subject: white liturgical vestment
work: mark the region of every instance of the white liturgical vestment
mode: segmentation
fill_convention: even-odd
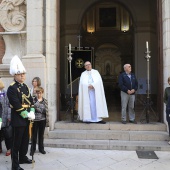
[[[106,103],[105,95],[104,91],[103,84],[101,77],[98,71],[93,69],[90,71],[85,71],[81,74],[79,86],[78,103],[78,112],[80,120],[84,121],[84,122],[88,121],[95,122],[102,120],[102,118],[107,118],[108,116],[108,111]],[[89,89],[88,86],[91,85],[95,88],[93,89]]]

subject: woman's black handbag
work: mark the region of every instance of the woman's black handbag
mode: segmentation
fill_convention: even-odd
[[[12,127],[9,123],[9,125],[1,129],[3,130],[3,135],[5,139],[8,139],[12,137]]]

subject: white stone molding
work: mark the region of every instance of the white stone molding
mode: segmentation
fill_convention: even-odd
[[[6,31],[20,31],[24,29],[26,25],[26,0],[2,0],[1,4],[0,5],[0,23],[5,30]]]
[[[2,63],[5,64],[9,64],[11,60],[14,55],[18,55],[19,59],[20,58],[24,55],[25,55],[26,51],[26,47],[25,49],[26,43],[26,35],[24,34],[16,34],[12,35],[3,35],[3,37],[5,44],[5,55],[3,56]]]

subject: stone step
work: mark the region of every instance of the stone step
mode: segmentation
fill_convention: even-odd
[[[44,141],[44,145],[47,147],[66,148],[83,149],[87,149],[106,150],[136,150],[153,151],[170,151],[170,147],[167,142],[168,141],[126,141],[108,140],[85,140],[67,139],[45,139]]]
[[[134,124],[128,123],[125,125],[120,122],[108,122],[105,124],[101,124],[93,123],[89,124],[77,122],[69,122],[64,121],[55,123],[55,129],[48,132],[48,139],[45,139],[45,146],[58,147],[66,148],[89,149],[101,149],[124,150],[133,150],[168,151],[170,150],[170,146],[168,145],[169,135],[168,137],[167,127],[165,124],[156,122],[151,122],[147,124],[140,124],[142,123]]]
[[[48,136],[51,139],[71,139],[90,140],[110,140],[137,141],[165,141],[169,139],[168,133],[163,131],[130,131],[104,130],[70,130],[56,129],[52,131],[49,131]]]
[[[93,123],[89,124],[83,123],[75,123],[64,121],[60,121],[55,123],[55,129],[76,130],[112,130],[129,131],[167,131],[167,126],[163,123],[153,122],[146,124],[139,123],[137,124],[133,124],[129,123],[125,124],[125,125],[120,122],[108,122],[105,124],[101,124]]]

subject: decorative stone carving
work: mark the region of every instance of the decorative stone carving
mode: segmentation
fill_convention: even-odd
[[[0,23],[5,30],[6,31],[15,32],[23,30],[25,28],[26,22],[25,15],[26,17],[26,0],[2,0],[2,1],[0,5]]]

